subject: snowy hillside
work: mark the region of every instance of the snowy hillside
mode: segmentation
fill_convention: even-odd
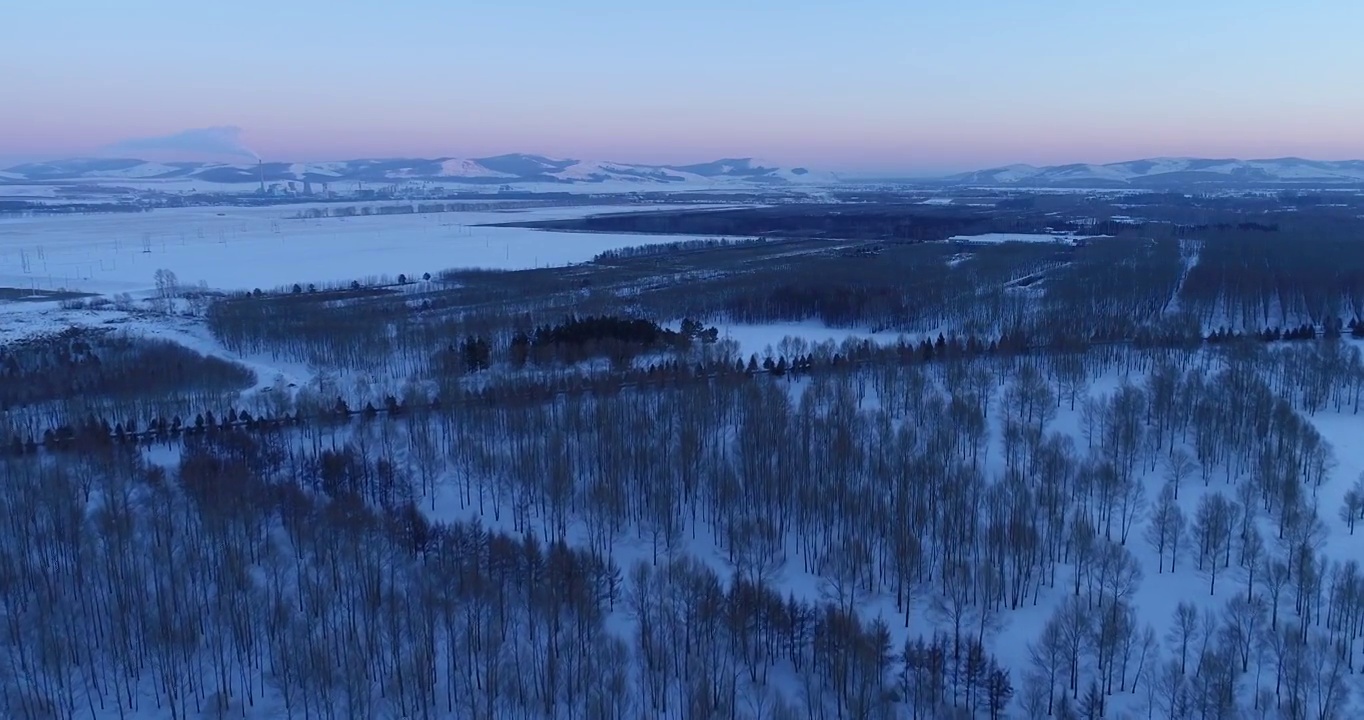
[[[1124,185],[1163,187],[1204,184],[1238,184],[1242,185],[1303,184],[1349,185],[1364,184],[1364,161],[1318,161],[1293,158],[1250,160],[1183,158],[1154,158],[1109,164],[1072,164],[1042,167],[1015,165],[954,175],[943,180],[956,184],[995,184],[1037,186]]]
[[[81,159],[24,164],[4,169],[0,182],[52,182],[65,181],[102,182],[134,180],[197,181],[228,184],[291,181],[330,182],[365,182],[422,181],[482,184],[558,183],[567,184],[618,182],[679,185],[691,183],[725,183],[775,185],[833,183],[839,179],[832,174],[813,172],[805,168],[786,168],[748,158],[726,159],[693,165],[669,166],[552,158],[522,153],[480,158],[388,159],[366,159],[316,163],[157,163],[131,159]]]
[[[440,174],[444,177],[497,177],[502,178],[515,176],[491,170],[481,165],[476,161],[468,159],[450,158],[441,162]]]

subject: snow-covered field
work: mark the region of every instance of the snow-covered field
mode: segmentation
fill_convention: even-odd
[[[817,320],[803,322],[754,324],[720,323],[716,325],[721,339],[730,339],[737,343],[740,356],[746,358],[754,353],[760,357],[781,355],[777,350],[787,337],[799,339],[810,345],[831,342],[838,346],[849,339],[860,341],[865,340],[884,345],[891,345],[901,338],[899,334],[889,332],[873,333],[863,329],[829,327]]]
[[[306,205],[255,208],[199,207],[137,213],[7,218],[0,221],[0,286],[40,289],[65,289],[99,293],[143,292],[154,287],[153,275],[159,268],[173,271],[182,285],[207,284],[210,288],[232,290],[275,287],[295,283],[322,283],[404,273],[415,277],[457,267],[512,269],[562,265],[588,260],[601,251],[628,246],[694,239],[684,236],[546,232],[532,229],[477,227],[489,223],[573,218],[602,213],[665,210],[667,205],[589,206],[580,205],[499,212],[464,212],[293,219]]]
[[[952,242],[961,242],[983,244],[997,244],[1011,242],[1072,244],[1078,240],[1088,239],[1102,236],[1079,235],[1068,233],[987,233],[974,235],[957,235],[948,239]]]

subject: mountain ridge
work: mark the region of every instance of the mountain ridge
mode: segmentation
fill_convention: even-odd
[[[329,183],[359,182],[382,183],[422,181],[467,184],[517,185],[526,183],[585,184],[623,181],[644,184],[677,184],[725,182],[771,185],[784,185],[838,182],[837,176],[800,167],[785,168],[751,158],[726,158],[706,163],[661,165],[553,158],[539,155],[515,153],[477,158],[442,157],[430,158],[373,158],[311,163],[268,162],[250,163],[202,162],[151,162],[130,158],[79,158],[46,162],[30,162],[0,169],[0,182],[144,182],[199,181],[218,184],[239,184],[293,182]]]
[[[1156,157],[1105,164],[1075,163],[1040,167],[1026,164],[1018,164],[962,173],[939,178],[939,182],[960,185],[999,185],[1025,187],[1072,187],[1079,186],[1172,188],[1205,185],[1364,185],[1364,160],[1325,161],[1291,157],[1242,160],[1229,158]]]
[[[127,158],[84,158],[26,163],[0,168],[0,185],[70,183],[159,185],[204,183],[252,188],[263,180],[267,185],[286,182],[387,184],[421,182],[482,186],[553,185],[673,186],[679,188],[721,185],[789,187],[885,182],[945,186],[994,186],[1028,188],[1123,188],[1170,190],[1206,187],[1364,187],[1364,160],[1327,161],[1290,157],[1243,160],[1231,158],[1157,157],[1103,164],[1075,163],[1045,166],[1014,164],[932,178],[886,179],[845,177],[800,167],[787,168],[752,158],[728,158],[692,164],[649,164],[555,158],[532,154],[515,153],[475,158],[444,156],[432,158],[370,158],[312,163],[274,162],[158,162]]]

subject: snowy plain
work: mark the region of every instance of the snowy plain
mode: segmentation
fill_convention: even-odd
[[[297,283],[324,283],[403,273],[415,277],[452,268],[515,269],[555,266],[587,261],[600,252],[621,247],[699,239],[687,236],[549,232],[525,228],[482,227],[487,224],[577,218],[595,214],[667,210],[669,205],[576,205],[503,211],[419,213],[302,219],[295,217],[308,205],[260,207],[199,207],[124,213],[0,218],[0,286],[45,290],[71,290],[101,294],[146,292],[154,287],[153,273],[162,268],[173,271],[182,286],[206,285],[219,290],[267,289]]]

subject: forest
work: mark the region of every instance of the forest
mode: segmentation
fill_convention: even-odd
[[[1153,219],[1081,245],[788,239],[700,242],[608,254],[582,265],[511,272],[453,271],[419,283],[211,295],[192,305],[171,291],[139,313],[191,314],[219,350],[211,353],[117,331],[69,331],[0,347],[0,524],[0,712],[11,718],[838,718],[1349,718],[1364,710],[1364,580],[1355,525],[1364,520],[1364,458],[1358,446],[1364,372],[1354,268],[1364,263],[1359,227],[1327,211],[1255,216],[1177,202],[1178,223]],[[764,322],[810,321],[864,332],[835,342],[790,335],[764,347],[747,339]],[[260,378],[246,363],[308,376]]]
[[[256,379],[252,373],[241,366],[216,357],[207,357],[176,343],[73,328],[35,341],[0,346],[0,409],[82,398],[104,398],[121,401],[133,401],[146,396],[171,399],[178,395],[242,390],[254,384]]]
[[[1044,230],[1046,225],[1030,219],[1003,219],[988,213],[965,214],[959,211],[935,211],[914,205],[901,206],[878,203],[862,205],[790,205],[766,208],[596,215],[576,220],[566,220],[508,223],[514,226],[603,232],[670,233],[718,236],[823,237],[849,239],[942,240],[959,233],[1006,231],[1022,232]]]

